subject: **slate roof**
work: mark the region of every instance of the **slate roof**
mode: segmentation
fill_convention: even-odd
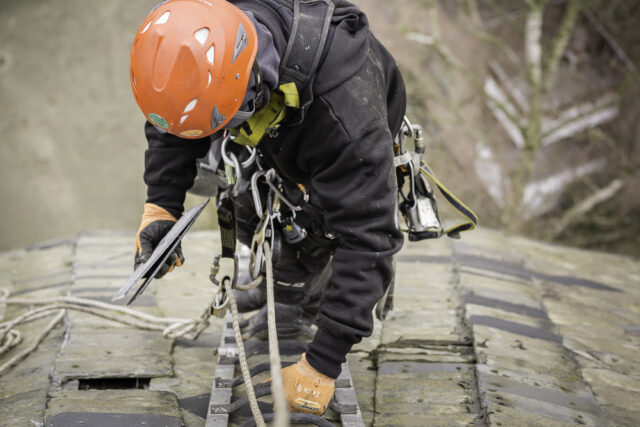
[[[458,241],[444,240],[407,244],[397,258],[395,309],[384,322],[377,322],[374,335],[354,348],[348,358],[365,423],[377,425],[504,425],[637,425],[640,421],[640,265],[636,259],[545,244],[481,228]],[[0,426],[75,425],[83,419],[86,425],[108,425],[116,420],[121,425],[203,426],[215,367],[214,351],[220,340],[222,322],[215,321],[196,342],[164,339],[158,332],[142,331],[73,311],[26,360],[0,378]],[[133,234],[102,231],[83,233],[73,238],[0,254],[0,287],[8,288],[13,295],[38,298],[71,294],[107,302],[131,272]],[[213,290],[208,278],[210,261],[219,248],[216,232],[191,232],[183,242],[186,266],[152,284],[134,306],[144,312],[171,317],[198,317]],[[27,343],[49,319],[42,319],[21,327]],[[0,305],[0,318],[9,319],[18,315],[19,307]]]

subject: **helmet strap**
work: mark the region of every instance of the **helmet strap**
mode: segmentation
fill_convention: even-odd
[[[259,110],[263,107],[264,99],[265,99],[264,94],[263,82],[263,78],[261,70],[256,59],[253,64],[252,69],[254,77],[254,82],[256,90],[256,95],[254,99],[254,106],[255,110]]]
[[[252,67],[252,72],[254,76],[254,83],[256,90],[256,94],[253,99],[248,102],[248,109],[244,111],[242,110],[237,111],[233,118],[234,119],[238,119],[244,122],[256,112],[254,111],[260,110],[263,106],[265,98],[263,85],[262,74],[256,59]]]

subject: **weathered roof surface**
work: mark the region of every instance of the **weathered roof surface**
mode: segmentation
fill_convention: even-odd
[[[605,425],[638,425],[640,421],[640,264],[634,259],[543,244],[481,228],[458,241],[444,240],[405,245],[397,260],[396,307],[385,322],[376,324],[375,335],[357,346],[348,358],[365,422],[377,425]],[[127,425],[203,426],[215,365],[213,350],[219,342],[222,323],[214,322],[196,342],[164,340],[160,333],[138,330],[80,313],[70,313],[64,325],[58,326],[34,353],[0,379],[0,426],[52,426],[117,424]],[[0,285],[23,297],[39,298],[69,294],[108,302],[132,270],[132,234],[93,231],[65,241],[0,254]],[[183,242],[187,265],[152,285],[136,303],[138,310],[169,317],[198,317],[213,291],[208,279],[212,255],[218,250],[217,236],[214,232],[193,232]],[[45,318],[21,327],[28,343],[49,320]],[[18,307],[0,305],[0,318],[11,319],[19,313]]]

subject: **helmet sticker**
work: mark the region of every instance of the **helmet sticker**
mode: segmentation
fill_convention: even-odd
[[[189,137],[197,137],[204,133],[202,132],[204,131],[197,129],[193,129],[195,130],[190,130],[184,131],[180,133],[180,136]]]
[[[168,129],[169,125],[167,121],[162,117],[154,113],[150,113],[148,119],[154,124],[159,127],[164,129]]]
[[[242,25],[243,24],[239,24],[238,30],[235,43],[234,52],[232,60],[232,64],[234,63],[238,56],[248,45],[248,39],[246,31]]]

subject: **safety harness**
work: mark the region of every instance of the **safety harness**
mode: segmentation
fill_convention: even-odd
[[[334,6],[332,0],[293,0],[293,20],[289,40],[280,64],[280,86],[270,94],[269,104],[261,108],[263,93],[262,77],[256,60],[253,70],[258,94],[249,111],[240,114],[249,115],[241,126],[230,130],[221,149],[229,186],[218,192],[217,202],[223,254],[215,260],[211,279],[220,284],[221,294],[218,306],[214,310],[225,312],[224,280],[235,282],[237,268],[235,218],[235,201],[242,176],[242,170],[256,160],[256,148],[267,135],[275,136],[284,120],[292,112],[304,113],[310,102],[301,106],[301,94],[306,93],[320,63],[326,44]],[[399,209],[405,220],[410,242],[446,235],[458,239],[461,232],[474,229],[477,224],[477,216],[439,181],[422,157],[425,151],[421,127],[410,123],[406,117],[399,133],[394,139],[395,165],[400,202]],[[262,269],[263,260],[261,246],[268,239],[276,254],[278,244],[275,239],[274,220],[278,221],[284,241],[304,251],[326,249],[335,245],[335,238],[329,230],[310,232],[296,221],[296,212],[304,211],[318,215],[307,201],[306,189],[291,188],[273,169],[265,170],[260,165],[259,170],[251,176],[251,187],[257,215],[261,220],[252,244],[250,270],[254,280]],[[441,224],[433,190],[425,177],[432,181],[449,203],[466,218],[465,222],[445,230]],[[243,163],[226,147],[229,140],[248,148],[252,155]],[[261,178],[269,187],[265,209],[258,189],[258,182]],[[415,147],[414,152],[408,152],[405,147],[411,139]]]
[[[290,38],[280,64],[280,86],[271,93],[269,104],[248,118],[241,127],[231,130],[235,143],[256,148],[267,134],[275,137],[289,110],[298,110],[307,106],[300,106],[300,94],[306,90],[318,67],[325,48],[334,5],[330,0],[293,0],[294,14]],[[438,180],[432,170],[422,158],[425,151],[421,126],[412,125],[406,117],[399,133],[394,140],[396,175],[401,199],[400,210],[405,220],[409,241],[417,241],[429,238],[437,238],[443,235],[453,238],[459,238],[461,232],[474,229],[478,222],[476,214]],[[465,222],[444,230],[441,224],[434,194],[425,176],[434,183],[446,200],[465,218]],[[410,153],[405,148],[405,139],[412,139],[415,147],[414,153]],[[404,182],[408,182],[408,192],[403,192]]]

